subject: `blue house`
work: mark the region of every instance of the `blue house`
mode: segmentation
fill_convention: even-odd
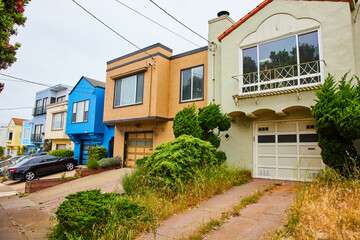
[[[97,146],[107,147],[108,157],[112,157],[114,137],[114,126],[108,126],[103,123],[104,97],[105,95],[105,83],[100,81],[94,80],[86,77],[82,77],[71,91],[68,98],[68,115],[66,125],[66,134],[69,136],[70,140],[74,142],[74,157],[79,160],[79,164],[87,164],[88,151],[90,147]]]
[[[20,147],[25,146],[27,147],[26,154],[27,154],[30,152],[35,151],[35,146],[31,143],[30,138],[31,140],[31,134],[33,126],[33,122],[29,120],[30,121],[23,121],[22,126],[21,140],[20,145],[22,146]]]

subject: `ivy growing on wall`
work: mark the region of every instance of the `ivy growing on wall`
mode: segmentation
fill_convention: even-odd
[[[354,166],[360,166],[360,158],[353,144],[355,140],[360,138],[360,88],[359,77],[353,76],[348,81],[346,73],[337,84],[334,76],[329,74],[324,83],[316,92],[316,104],[312,108],[312,114],[316,122],[316,129],[319,139],[319,146],[321,149],[321,155],[325,164],[344,173],[348,173],[354,170]],[[353,80],[357,80],[355,84]]]

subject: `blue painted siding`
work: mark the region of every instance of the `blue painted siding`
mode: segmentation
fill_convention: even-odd
[[[81,144],[83,140],[90,140],[94,145],[106,147],[109,152],[109,144],[110,140],[114,137],[114,126],[109,127],[103,124],[103,115],[104,103],[105,89],[100,87],[93,87],[85,78],[81,78],[69,96],[68,101],[68,116],[66,123],[66,133],[74,143],[74,157],[79,160],[80,164],[85,163],[80,161],[82,157],[81,152]],[[89,100],[89,104],[88,121],[80,123],[72,123],[72,119],[73,103]],[[108,157],[110,154],[108,152]]]

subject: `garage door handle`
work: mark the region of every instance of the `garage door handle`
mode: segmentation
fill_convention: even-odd
[[[308,148],[308,150],[315,150],[315,148]]]

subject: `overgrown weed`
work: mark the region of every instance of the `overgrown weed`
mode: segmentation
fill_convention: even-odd
[[[288,222],[276,235],[273,239],[280,239],[284,238],[295,239],[360,239],[360,205],[359,201],[360,197],[360,190],[359,171],[354,171],[352,175],[345,177],[341,175],[333,169],[328,168],[321,173],[313,182],[305,185],[297,194],[293,205],[290,211]]]

